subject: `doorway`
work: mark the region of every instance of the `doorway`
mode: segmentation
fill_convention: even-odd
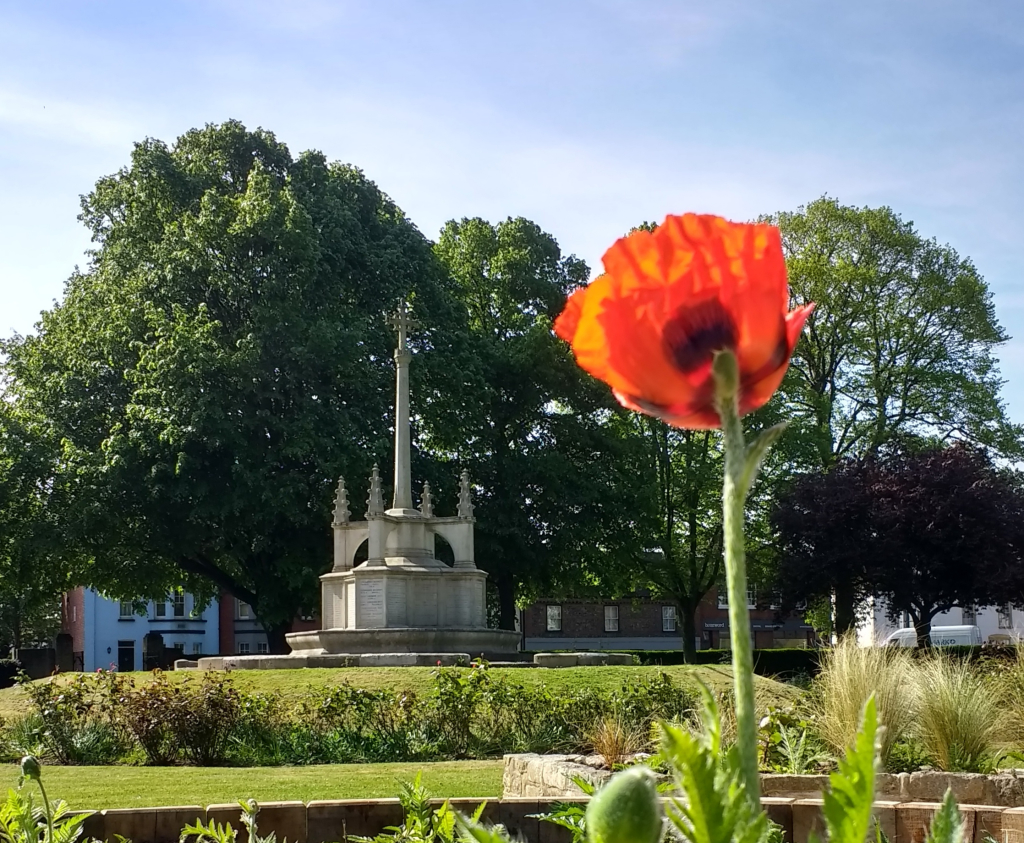
[[[119,640],[117,653],[118,657],[117,661],[118,673],[134,672],[135,668],[135,640]]]

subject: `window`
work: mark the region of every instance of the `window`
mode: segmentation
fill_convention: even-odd
[[[973,606],[962,608],[962,623],[966,625],[977,625],[977,607]]]
[[[180,591],[176,591],[171,595],[172,613],[174,618],[181,618],[185,617],[185,597],[184,593]]]
[[[606,605],[604,608],[604,630],[607,632],[619,632],[619,607],[616,605]]]
[[[1012,607],[1008,604],[998,608],[998,629],[1013,629],[1013,624]]]
[[[120,601],[119,616],[120,619],[134,619],[134,607],[132,601]]]
[[[195,655],[200,655],[203,651],[203,647],[202,642],[194,642],[192,648],[192,653]]]
[[[728,609],[728,599],[726,585],[721,585],[718,591],[718,609]],[[747,592],[747,605],[748,609],[754,609],[756,606],[756,591],[754,587],[748,585]]]
[[[662,628],[663,632],[676,632],[676,607],[672,606],[662,606]]]
[[[562,614],[560,605],[548,605],[546,608],[546,631],[551,632],[560,632],[562,629]]]
[[[167,610],[166,598],[159,601],[154,601],[154,616],[158,618],[162,618],[166,617],[166,608]]]
[[[237,618],[245,620],[252,618],[252,611],[250,605],[240,600],[236,599],[237,605]]]
[[[247,642],[239,642],[237,645],[237,652],[241,655],[245,655],[250,654],[250,644]]]
[[[259,642],[257,645],[257,654],[269,654],[269,644],[266,642]]]
[[[172,643],[172,648],[179,650],[183,655],[185,651],[185,641],[177,641]]]

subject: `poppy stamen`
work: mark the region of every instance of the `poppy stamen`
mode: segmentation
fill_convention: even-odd
[[[717,298],[694,304],[680,306],[667,321],[663,329],[663,343],[670,361],[681,373],[688,374],[711,362],[715,352],[730,349],[735,349],[738,341],[736,326],[732,316]]]

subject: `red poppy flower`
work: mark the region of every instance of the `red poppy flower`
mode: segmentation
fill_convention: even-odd
[[[736,355],[740,374],[739,412],[742,416],[766,404],[781,382],[812,303],[788,312],[789,298],[785,264],[778,229],[768,224],[733,223],[716,216],[688,214],[668,217],[654,232],[637,231],[617,241],[604,255],[605,274],[573,293],[555,324],[555,334],[571,343],[579,366],[608,383],[623,406],[657,416],[678,427],[703,429],[721,427],[714,403],[714,385],[711,368],[715,352],[728,349]]]

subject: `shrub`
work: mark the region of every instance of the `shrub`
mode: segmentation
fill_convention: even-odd
[[[484,700],[484,690],[490,681],[486,666],[480,665],[467,670],[438,668],[434,673],[434,685],[429,700],[431,729],[436,734],[439,749],[442,753],[459,758],[466,758],[472,738],[472,727]]]
[[[660,673],[657,677],[627,682],[612,696],[611,703],[616,715],[630,731],[649,735],[655,721],[682,721],[691,715],[697,707],[697,695],[675,684],[667,673]]]
[[[348,760],[393,761],[408,760],[430,754],[423,746],[427,740],[423,733],[429,729],[431,719],[424,703],[414,693],[359,689],[345,683],[332,688],[313,691],[300,707],[299,728],[290,736],[293,744],[307,747],[305,726],[311,730],[308,740],[315,734]]]
[[[915,672],[918,702],[914,732],[925,751],[941,770],[953,772],[988,772],[994,767],[999,729],[999,703],[989,684],[964,660],[936,652],[932,657],[919,663]]]
[[[150,682],[137,686],[128,678],[114,673],[100,674],[105,686],[105,706],[112,720],[135,739],[142,748],[149,763],[157,765],[170,764],[179,759],[200,766],[216,766],[227,759],[230,738],[241,717],[240,695],[227,678],[207,674],[197,683],[188,678],[176,684],[170,682],[158,669]]]
[[[903,737],[914,718],[916,701],[911,675],[915,665],[910,649],[890,647],[859,647],[854,636],[844,636],[832,650],[824,651],[820,671],[810,692],[809,705],[814,715],[818,733],[831,751],[840,755],[856,736],[865,702],[875,693],[879,721],[885,726],[881,739],[881,755],[883,762],[887,761],[892,744]]]
[[[230,735],[238,723],[241,713],[240,694],[225,677],[206,673],[198,684],[186,679],[178,685],[172,697],[170,727],[171,735],[186,760],[198,766],[213,766],[223,763],[226,759]]]
[[[290,733],[292,728],[279,698],[271,695],[255,693],[240,695],[238,718],[229,738],[231,760],[241,766],[275,766],[294,762],[290,752]]]
[[[39,720],[39,742],[45,750],[44,754],[62,764],[88,763],[95,760],[87,750],[83,757],[80,733],[87,728],[91,719],[96,716],[94,710],[96,689],[86,676],[79,674],[66,682],[49,681],[31,682],[24,678],[22,685]]]
[[[19,661],[12,659],[0,659],[0,689],[10,688],[16,683],[18,675],[22,668]]]
[[[172,736],[172,722],[175,690],[161,673],[156,673],[151,682],[136,686],[129,678],[112,672],[99,675],[105,687],[105,706],[112,720],[141,746],[148,762],[154,765],[164,765],[172,763],[178,756],[178,748]]]
[[[45,754],[45,748],[42,743],[41,735],[43,728],[42,718],[35,711],[19,718],[3,722],[0,726],[0,762],[13,762],[26,755],[40,756]]]
[[[806,648],[769,648],[753,650],[754,671],[757,675],[787,677],[798,674],[817,675],[823,650]],[[634,655],[640,664],[668,666],[686,664],[682,651],[636,651]],[[710,649],[697,651],[692,664],[705,665],[730,664],[731,650]]]

